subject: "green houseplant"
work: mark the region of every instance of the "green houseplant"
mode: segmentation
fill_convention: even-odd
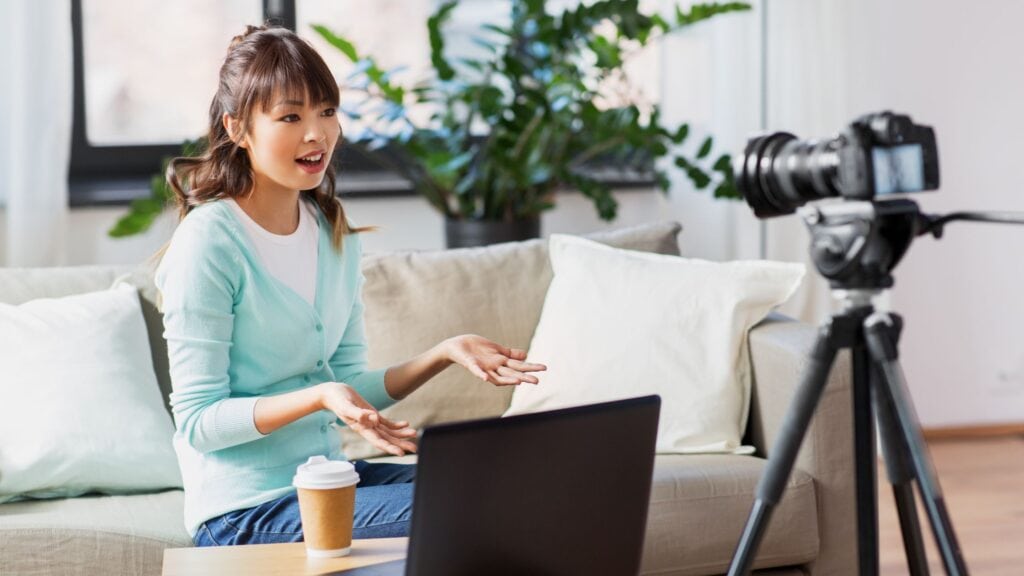
[[[650,173],[660,189],[668,192],[669,176],[653,162],[669,155],[700,190],[713,185],[716,197],[736,197],[729,155],[712,155],[713,139],[707,136],[691,155],[679,151],[689,132],[689,126],[662,126],[657,105],[645,113],[634,104],[601,108],[595,102],[603,82],[622,74],[627,55],[664,35],[723,13],[750,9],[748,3],[696,4],[686,11],[676,8],[672,22],[657,14],[642,14],[636,0],[603,0],[549,15],[542,0],[512,0],[511,21],[507,28],[484,23],[472,40],[486,52],[486,57],[448,59],[442,31],[458,1],[444,2],[428,20],[432,70],[412,86],[399,85],[397,70],[382,70],[371,56],[360,54],[354,43],[319,24],[313,29],[357,66],[345,83],[346,92],[359,91],[361,99],[341,111],[364,126],[351,140],[375,151],[381,162],[411,182],[416,191],[447,218],[449,246],[462,244],[452,227],[485,222],[505,229],[482,239],[471,229],[469,244],[536,237],[540,213],[554,207],[554,192],[561,188],[575,188],[593,201],[602,220],[614,220],[617,206],[609,185],[592,176],[595,167],[609,164]],[[425,104],[434,110],[428,126],[417,126],[410,118],[411,107]],[[473,134],[471,127],[481,124],[488,126],[485,134]]]
[[[602,220],[614,220],[618,208],[609,185],[594,176],[594,169],[608,165],[649,174],[663,192],[669,191],[669,177],[654,161],[669,156],[674,167],[684,171],[698,190],[714,186],[714,196],[736,198],[729,155],[713,155],[713,138],[705,137],[691,154],[680,151],[689,134],[689,125],[662,126],[658,106],[643,111],[635,104],[600,108],[595,102],[603,82],[624,77],[623,66],[633,52],[665,35],[723,13],[748,10],[751,6],[741,2],[696,4],[685,10],[676,7],[672,19],[640,12],[637,0],[602,0],[549,15],[543,0],[511,0],[511,23],[506,27],[483,23],[473,41],[485,50],[487,58],[447,58],[442,30],[458,2],[444,2],[427,21],[432,69],[410,86],[399,84],[400,70],[382,70],[371,56],[361,55],[352,42],[319,24],[313,30],[357,65],[344,86],[346,93],[358,93],[362,99],[340,111],[364,125],[361,134],[345,135],[350,145],[375,152],[372,157],[409,181],[417,192],[445,216],[449,247],[538,237],[540,213],[554,207],[556,190],[574,188],[592,200]],[[160,172],[151,182],[152,197],[137,200],[108,234],[123,237],[147,230],[171,197]],[[416,126],[409,111],[423,104],[434,109],[428,126]],[[184,154],[198,154],[202,141],[185,142]],[[475,124],[488,127],[482,134],[470,131]]]

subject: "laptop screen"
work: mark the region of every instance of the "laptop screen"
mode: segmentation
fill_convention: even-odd
[[[407,571],[410,576],[502,574],[563,575],[635,575],[639,572],[653,469],[660,397],[644,397],[509,417],[446,424],[424,428],[420,441]]]

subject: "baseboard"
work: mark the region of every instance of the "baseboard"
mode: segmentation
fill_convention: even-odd
[[[1024,423],[1014,423],[1012,424],[980,425],[947,427],[924,428],[922,432],[925,439],[931,441],[990,438],[1010,436],[1024,435]]]

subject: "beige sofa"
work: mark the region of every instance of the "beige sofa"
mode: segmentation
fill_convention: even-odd
[[[399,252],[364,255],[366,319],[371,368],[399,362],[457,333],[476,333],[514,347],[528,348],[551,276],[543,239],[481,248],[433,252]],[[816,332],[813,327],[773,315],[750,332],[749,340],[754,379],[750,423],[745,442],[756,446],[758,455],[658,455],[656,460],[642,568],[643,575],[717,574],[725,571],[751,505],[754,491]],[[160,574],[164,548],[191,545],[183,526],[181,490],[168,490],[156,494],[126,496],[95,495],[61,500],[18,502],[0,505],[0,574]],[[852,574],[856,573],[851,422],[848,359],[841,355],[803,448],[783,502],[777,508],[755,564],[759,574]],[[162,324],[148,267],[90,267],[0,269],[0,302],[15,304],[42,297],[54,297],[106,289],[119,278],[139,287],[151,343],[154,365],[165,400],[170,389]],[[417,392],[388,411],[419,426],[440,421],[500,415],[508,405],[512,390],[485,385],[455,365]],[[626,248],[678,255],[678,223],[665,222],[590,235],[591,239]],[[342,431],[349,458],[375,457],[368,445]]]

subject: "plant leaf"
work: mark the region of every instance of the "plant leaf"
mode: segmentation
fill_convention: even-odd
[[[711,151],[713,144],[713,138],[709,135],[703,142],[700,147],[697,153],[697,158],[702,159],[706,157]]]
[[[685,123],[678,127],[676,132],[671,139],[674,144],[681,144],[687,138],[689,131],[689,125]]]
[[[678,6],[676,8],[676,26],[681,27],[688,26],[724,13],[750,10],[752,5],[742,2],[730,2],[726,3],[701,3],[691,5],[689,11],[685,12]]]
[[[444,57],[444,42],[441,30],[442,25],[450,18],[450,14],[457,4],[457,1],[448,1],[441,5],[438,9],[432,16],[428,18],[428,31],[431,50],[431,61],[440,79],[445,80],[449,80],[455,77],[455,71]]]
[[[315,23],[312,28],[330,44],[334,46],[353,62],[358,62],[360,59],[354,46],[350,41],[334,33],[326,27]]]
[[[732,160],[730,154],[722,154],[716,161],[713,166],[713,169],[720,172],[728,174],[732,174]]]

